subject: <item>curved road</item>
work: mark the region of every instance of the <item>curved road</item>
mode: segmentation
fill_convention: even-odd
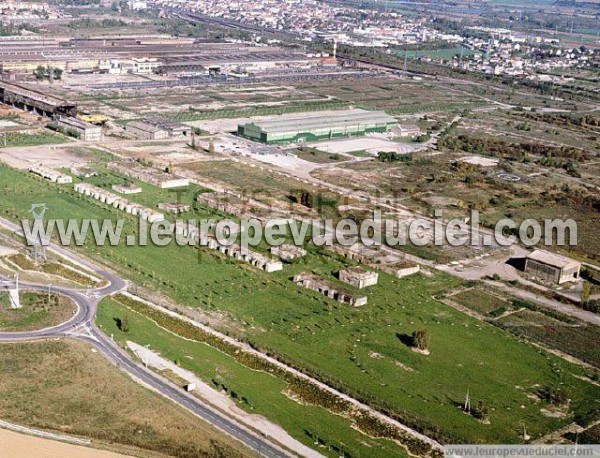
[[[126,288],[127,283],[118,276],[99,267],[80,257],[57,246],[50,246],[51,250],[75,263],[85,267],[108,282],[106,287],[90,290],[80,290],[61,287],[52,287],[52,292],[69,298],[74,301],[78,308],[75,314],[67,321],[57,326],[36,331],[24,332],[0,332],[0,343],[29,342],[39,340],[62,338],[73,338],[89,343],[110,361],[133,378],[171,400],[242,443],[262,456],[277,458],[294,456],[266,438],[250,430],[216,410],[208,406],[165,379],[131,359],[116,343],[101,332],[94,323],[98,303],[105,297],[112,295]],[[46,292],[49,286],[20,282],[20,288],[24,290]],[[0,225],[22,235],[20,228],[0,217]],[[0,281],[5,285],[12,281],[0,275]]]

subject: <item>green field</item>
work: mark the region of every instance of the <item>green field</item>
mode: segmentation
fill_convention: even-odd
[[[7,133],[0,138],[0,147],[15,147],[38,146],[52,144],[58,144],[70,142],[71,140],[64,136],[59,134],[52,133],[48,131],[49,132],[29,133],[31,134],[21,133]]]
[[[509,297],[503,300],[478,288],[473,288],[451,296],[449,299],[481,314],[493,324],[527,340],[536,341],[552,348],[568,354],[600,369],[600,327],[580,321],[568,316],[542,308],[531,303]],[[507,316],[499,317],[507,311],[512,312]]]
[[[160,328],[150,320],[113,300],[105,299],[99,309],[97,322],[105,333],[111,335],[122,344],[130,340],[159,352],[161,356],[179,364],[184,368],[193,372],[214,388],[224,391],[237,401],[239,406],[250,413],[264,416],[283,427],[294,437],[309,446],[314,447],[317,440],[321,445],[321,452],[331,456],[352,456],[377,457],[406,456],[402,449],[391,442],[373,439],[353,429],[349,420],[329,412],[325,409],[294,400],[285,382],[264,372],[253,370],[239,364],[231,357],[205,344],[181,338]],[[126,316],[129,322],[129,332],[123,333],[116,325],[117,320]]]
[[[503,300],[493,295],[487,293],[477,288],[464,291],[450,297],[450,299],[460,304],[485,316],[497,311],[501,311],[503,309],[508,309],[511,307],[511,303]]]
[[[107,260],[138,284],[163,292],[178,302],[219,318],[220,328],[294,365],[438,438],[459,442],[513,443],[519,441],[523,422],[534,439],[576,419],[583,422],[597,417],[600,388],[579,378],[588,372],[516,339],[504,331],[464,315],[435,300],[431,297],[461,284],[457,279],[438,273],[430,277],[418,275],[400,280],[381,273],[379,285],[365,291],[370,303],[362,308],[348,307],[297,287],[289,279],[299,271],[313,271],[333,282],[335,273],[348,264],[313,248],[303,262],[288,266],[283,272],[267,274],[233,260],[219,257],[210,251],[170,245],[166,247],[86,247],[89,253]],[[0,193],[5,215],[24,215],[32,202],[46,202],[51,209],[48,217],[113,218],[121,213],[59,187],[0,166],[0,181],[5,184]],[[563,384],[571,396],[570,413],[566,418],[549,418],[540,413],[542,406],[526,396],[541,386]],[[457,410],[468,388],[474,400],[483,400],[492,408],[489,426]],[[427,329],[431,335],[431,355],[427,357],[415,353],[403,343],[402,337],[419,329]],[[134,231],[130,224],[125,230]]]
[[[315,148],[305,147],[300,147],[289,152],[296,154],[298,158],[311,162],[320,164],[325,163],[333,163],[342,161],[347,158],[338,154],[333,153],[329,153],[319,150]]]

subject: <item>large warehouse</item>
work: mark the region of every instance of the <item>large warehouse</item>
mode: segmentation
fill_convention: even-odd
[[[286,115],[276,119],[256,121],[238,126],[238,134],[246,138],[268,144],[312,141],[335,138],[339,138],[364,135],[373,132],[385,132],[397,126],[397,120],[383,112],[376,112],[361,110],[345,110],[337,112],[296,114],[291,116]]]

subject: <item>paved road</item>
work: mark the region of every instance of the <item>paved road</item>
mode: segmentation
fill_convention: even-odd
[[[21,332],[0,332],[0,343],[28,342],[32,341],[57,338],[72,338],[88,342],[111,362],[134,378],[168,398],[244,444],[262,456],[271,457],[281,457],[296,456],[285,451],[268,439],[255,433],[211,407],[207,406],[167,380],[132,360],[116,343],[101,332],[94,323],[98,303],[104,298],[123,290],[127,283],[113,273],[94,265],[85,259],[56,246],[50,246],[51,250],[62,255],[71,261],[89,269],[96,275],[108,281],[106,286],[92,290],[80,290],[61,287],[52,287],[52,292],[72,299],[77,306],[77,311],[69,320],[57,326],[37,331]],[[21,290],[47,292],[49,286],[20,282]],[[20,228],[0,217],[0,225],[20,234]],[[12,280],[0,275],[0,281],[5,288]]]

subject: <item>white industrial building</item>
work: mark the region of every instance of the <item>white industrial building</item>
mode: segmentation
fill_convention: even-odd
[[[77,132],[79,139],[90,142],[102,140],[102,127],[79,120],[75,118],[67,117],[61,117],[56,119],[56,123],[63,129],[71,129]]]

